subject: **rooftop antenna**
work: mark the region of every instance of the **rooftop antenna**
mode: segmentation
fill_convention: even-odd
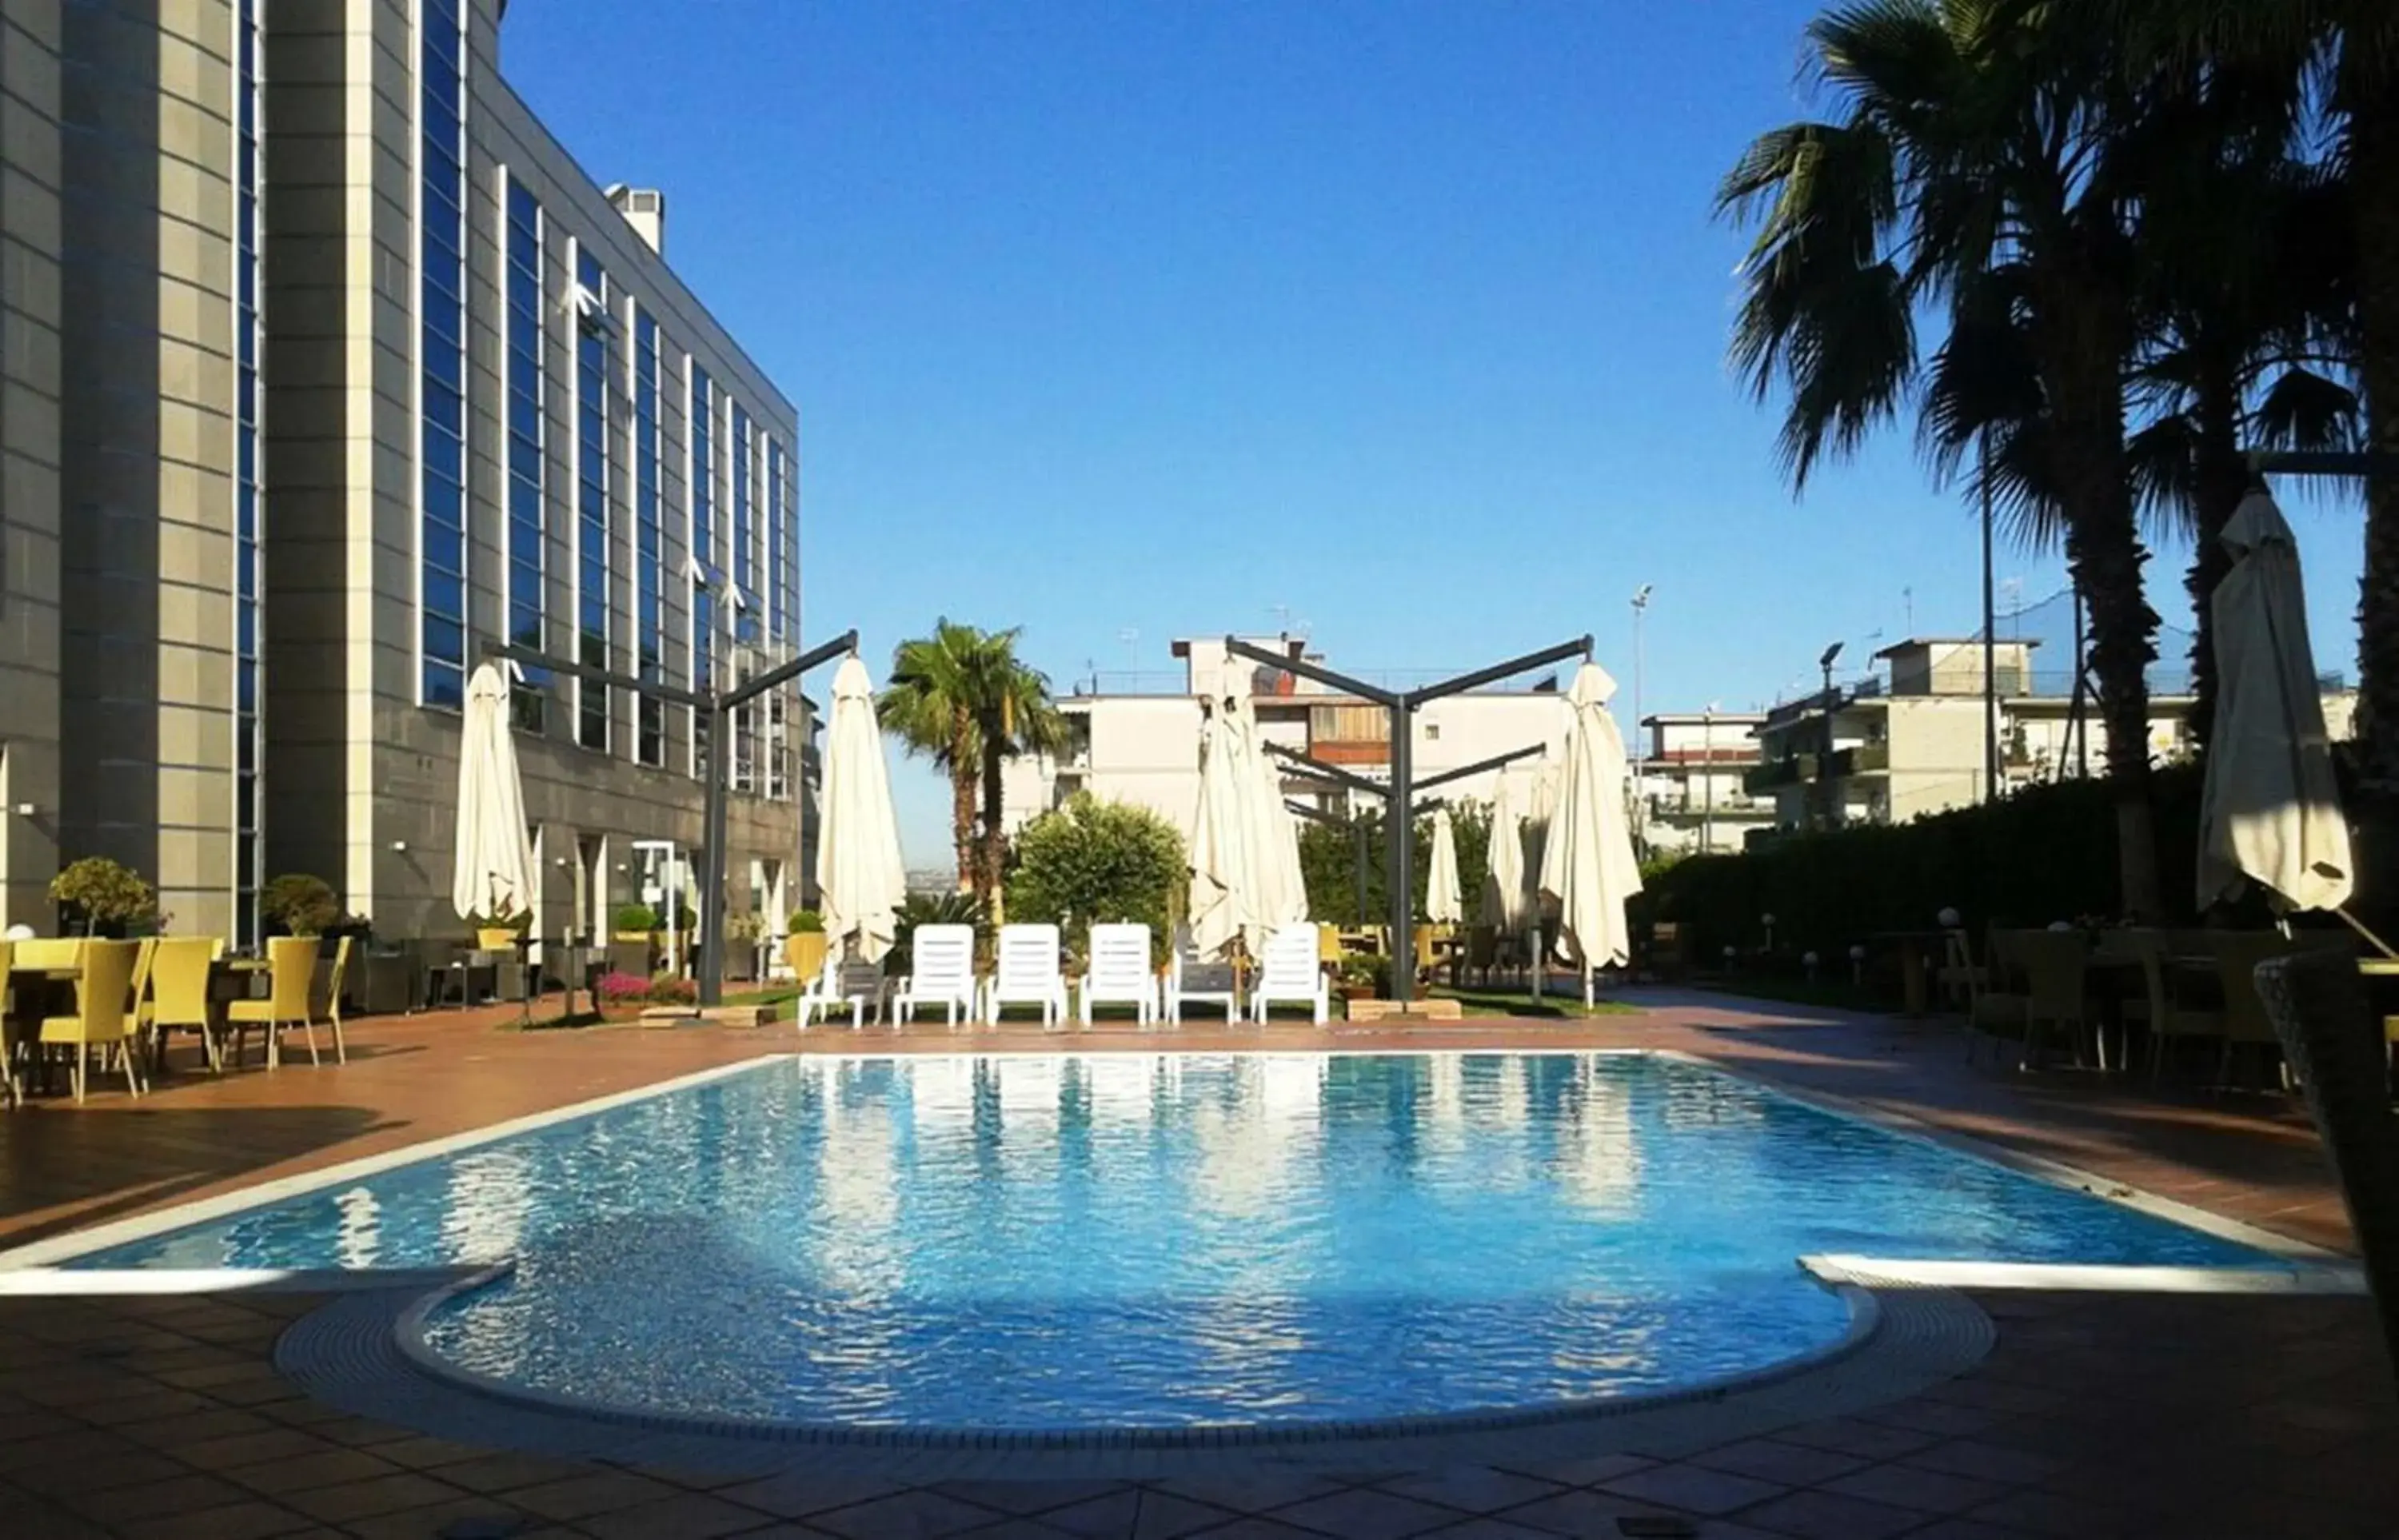
[[[1136,628],[1124,628],[1118,631],[1118,640],[1127,649],[1129,672],[1138,674],[1138,644],[1140,633]]]
[[[1905,634],[1912,639],[1915,632],[1913,615],[1913,592],[1912,586],[1904,586],[1902,591],[1904,615]]]
[[[1276,615],[1278,622],[1278,635],[1287,637],[1290,632],[1290,607],[1286,604],[1277,604],[1270,607],[1270,613]]]

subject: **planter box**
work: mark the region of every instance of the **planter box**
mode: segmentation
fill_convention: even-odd
[[[1355,999],[1347,1002],[1349,1019],[1357,1021],[1381,1020],[1403,1024],[1424,1021],[1456,1021],[1463,1019],[1461,1003],[1454,999],[1412,1000],[1403,1009],[1397,1002],[1376,999]]]
[[[673,1006],[653,1005],[642,1009],[639,1019],[644,1027],[673,1027],[701,1021],[711,1025],[743,1028],[755,1028],[769,1023],[773,1007],[758,1006],[732,1006],[703,1008],[696,1006]]]
[[[829,939],[824,932],[793,932],[784,939],[784,955],[795,978],[804,982],[813,980],[820,975],[828,951]]]

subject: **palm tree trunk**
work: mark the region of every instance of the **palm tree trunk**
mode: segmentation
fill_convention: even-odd
[[[975,888],[977,862],[975,833],[977,763],[973,753],[969,718],[961,710],[954,718],[949,763],[953,790],[953,830],[957,887],[962,893]]]
[[[2193,698],[2188,727],[2202,752],[2211,740],[2217,685],[2215,665],[2212,596],[2232,562],[2219,536],[2245,493],[2249,478],[2240,441],[2240,399],[2234,371],[2211,362],[2203,366],[2194,411],[2198,429],[2192,519],[2196,549],[2184,584],[2192,602],[2195,624],[2190,657]]]
[[[2164,920],[2151,804],[2147,669],[2154,659],[2157,615],[2145,601],[2142,573],[2148,555],[2138,534],[2127,474],[2120,369],[2126,340],[2105,286],[2083,275],[2083,283],[2052,295],[2044,373],[2054,412],[2059,488],[2067,531],[2067,558],[2089,607],[2091,655],[2106,736],[2106,763],[2118,825],[2121,897],[2125,915],[2156,922]]]
[[[984,894],[984,906],[991,925],[1004,923],[1002,884],[1005,842],[1002,824],[1004,795],[1003,771],[1004,758],[996,735],[985,734],[983,751],[982,771],[983,811],[982,879]]]

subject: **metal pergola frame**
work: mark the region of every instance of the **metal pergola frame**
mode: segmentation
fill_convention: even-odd
[[[700,1006],[722,1005],[726,864],[725,852],[731,754],[727,728],[732,710],[825,663],[855,652],[860,635],[855,628],[735,687],[701,694],[561,658],[524,644],[485,640],[481,655],[646,696],[707,713],[710,725],[710,750],[702,849],[711,857],[706,879],[701,885],[701,947],[695,967]]]
[[[1389,712],[1390,736],[1388,806],[1413,809],[1416,788],[1411,774],[1414,712],[1424,704],[1505,680],[1552,663],[1593,656],[1593,638],[1588,633],[1579,639],[1417,689],[1393,692],[1294,656],[1254,645],[1229,635],[1224,640],[1227,654],[1305,678],[1381,706]],[[1414,939],[1412,817],[1389,817],[1391,943],[1396,959]],[[1396,966],[1390,970],[1393,1001],[1404,1009],[1414,993],[1413,968]],[[1484,767],[1475,766],[1427,778],[1426,786],[1439,784]],[[1344,772],[1330,778],[1373,787],[1377,784]],[[1334,770],[1309,760],[1311,770]]]
[[[1285,763],[1301,769],[1293,778],[1389,799],[1389,787],[1281,745],[1265,744],[1266,752]],[[1285,806],[1294,814],[1323,825],[1349,830],[1356,837],[1356,912],[1363,922],[1368,877],[1366,830],[1357,817],[1340,817],[1296,801],[1286,799]],[[1418,790],[1463,779],[1546,751],[1546,744],[1532,744],[1434,776],[1417,783]],[[1443,804],[1442,798],[1425,798],[1415,801],[1411,813]]]

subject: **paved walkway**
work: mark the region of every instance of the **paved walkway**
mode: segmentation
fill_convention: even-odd
[[[309,1301],[257,1295],[123,1300],[0,1299],[0,1535],[834,1535],[1443,1536],[1617,1535],[1678,1518],[1699,1535],[2004,1540],[2036,1535],[2387,1536],[2399,1533],[2399,1408],[2367,1308],[2359,1300],[1985,1292],[1975,1297],[2000,1321],[1999,1348],[1980,1370],[1912,1401],[1694,1453],[1607,1455],[1580,1465],[1153,1483],[985,1483],[903,1489],[792,1473],[764,1480],[561,1465],[353,1419],[305,1399],[266,1360],[276,1334]],[[772,1051],[1056,1050],[1063,1039],[1028,1027],[959,1033],[605,1029],[526,1033],[499,1030],[500,1011],[359,1022],[348,1066],[183,1078],[138,1102],[110,1092],[80,1107],[46,1101],[0,1118],[0,1246]],[[2129,1096],[2094,1077],[1970,1066],[1957,1030],[1657,992],[1647,1014],[1573,1021],[1473,1020],[1436,1030],[1188,1027],[1170,1040],[1119,1027],[1064,1040],[1077,1048],[1661,1047],[1701,1053],[1803,1089],[1842,1095],[2338,1248],[2348,1234],[2302,1114],[2278,1098],[2240,1095]]]

